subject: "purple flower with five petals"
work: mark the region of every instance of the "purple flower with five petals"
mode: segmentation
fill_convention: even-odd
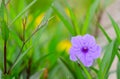
[[[84,65],[84,66],[88,67],[92,66],[93,63],[95,59],[97,59],[100,55],[101,51],[101,47],[97,45],[94,37],[88,34],[87,34],[83,36],[80,36],[72,37],[71,42],[72,42],[72,46],[70,50],[70,58],[72,61],[76,61],[80,60]]]

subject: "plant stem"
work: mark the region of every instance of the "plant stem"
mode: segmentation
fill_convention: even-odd
[[[23,41],[22,39],[23,43],[22,46],[14,62],[10,69],[8,70],[8,74],[10,74],[11,70],[12,70],[14,65],[21,54],[22,51],[25,45],[25,31],[26,23],[26,19],[24,19],[22,20],[23,28]]]
[[[25,79],[29,79],[30,77],[31,72],[31,68],[32,58],[30,58],[28,62],[27,74],[27,78]]]
[[[6,59],[7,54],[6,56],[7,52],[7,41],[5,39],[4,44],[4,73],[5,75],[7,73],[7,69],[6,62],[7,64]]]
[[[19,53],[18,54],[18,55],[13,64],[8,71],[7,75],[8,74],[10,74],[14,65],[21,54],[24,47],[27,42],[38,32],[41,28],[47,24],[48,24],[48,22],[54,17],[51,17],[51,18],[41,24],[39,24],[37,28],[27,39],[28,40],[23,41],[23,43]]]
[[[27,18],[26,18],[22,20],[23,28],[23,43],[25,40],[25,29],[27,21]]]
[[[10,74],[11,70],[12,70],[14,65],[21,54],[22,51],[24,47],[25,43],[23,43],[21,48],[13,64],[8,71],[9,72],[6,74]]]

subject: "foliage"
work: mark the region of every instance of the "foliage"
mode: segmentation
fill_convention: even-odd
[[[3,0],[1,1],[0,2],[0,30],[1,28],[0,35],[0,60],[1,58],[0,65],[0,79],[108,79],[110,71],[111,66],[115,57],[116,56],[117,56],[119,60],[117,66],[117,70],[115,73],[117,74],[117,78],[120,79],[120,55],[118,49],[120,42],[120,30],[119,26],[115,20],[108,14],[108,16],[112,24],[116,34],[116,38],[115,39],[111,39],[109,35],[106,32],[102,25],[99,24],[98,17],[97,20],[95,19],[101,11],[101,6],[102,8],[102,12],[111,1],[106,0],[103,5],[101,5],[102,1],[100,0],[81,0],[77,1],[67,0]],[[87,33],[94,34],[95,30],[91,30],[94,28],[99,28],[108,41],[108,43],[105,48],[104,46],[103,49],[103,57],[98,59],[97,60],[93,66],[88,68],[83,65],[82,63],[78,64],[79,63],[70,61],[69,56],[69,48],[71,47],[70,38],[73,36],[79,35],[83,35]],[[82,7],[82,9],[76,9],[80,7]]]

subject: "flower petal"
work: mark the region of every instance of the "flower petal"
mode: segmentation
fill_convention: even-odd
[[[91,56],[91,54],[90,56],[88,52],[85,57],[85,61],[84,65],[87,67],[88,67],[92,66],[94,60]]]
[[[89,52],[89,54],[93,57],[91,58],[98,59],[96,58],[100,57],[101,50],[102,50],[100,46],[96,45],[93,50],[92,48]]]
[[[81,45],[80,46],[80,41],[82,37],[80,36],[75,36],[77,37],[72,37],[71,42],[73,47],[80,47]]]
[[[88,67],[92,66],[93,62],[93,58],[86,54],[86,55],[83,54],[82,56],[82,53],[80,57],[79,55],[79,59],[83,64],[84,66]]]
[[[76,54],[77,53],[79,52],[79,49],[74,49],[76,48],[71,47],[70,52],[70,60],[75,61],[77,61]]]
[[[95,61],[91,58],[87,58],[86,56],[85,64],[83,64],[87,67],[89,67],[93,65],[93,61]]]
[[[92,46],[96,44],[95,38],[92,36],[88,34],[84,35],[82,39],[83,39],[84,42],[86,42],[85,46],[86,45]]]

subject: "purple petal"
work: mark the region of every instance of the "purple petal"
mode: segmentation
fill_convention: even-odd
[[[87,67],[89,67],[93,65],[93,61],[94,61],[92,58],[86,57],[85,64],[83,64]]]
[[[81,53],[82,54],[77,54],[79,60],[84,64],[85,62],[85,55]]]
[[[71,42],[73,47],[81,47],[80,42],[80,41],[82,37],[80,36],[75,36],[77,37],[72,37]]]
[[[79,53],[79,50],[72,47],[70,50],[70,60],[75,61],[77,61],[76,54],[78,51]]]
[[[88,67],[92,66],[93,62],[93,59],[91,58],[92,57],[86,54],[82,54],[79,56],[79,60],[83,63],[84,66]]]
[[[102,50],[100,46],[96,45],[97,46],[93,47],[94,48],[90,50],[89,53],[92,57],[94,59],[98,59],[96,58],[100,57],[101,50]]]
[[[85,46],[86,45],[92,46],[96,44],[95,38],[92,36],[88,34],[84,35],[82,39],[83,39],[84,42],[86,42]]]
[[[85,60],[85,64],[83,64],[87,67],[88,67],[92,66],[94,59],[90,56],[92,55],[86,54]]]

